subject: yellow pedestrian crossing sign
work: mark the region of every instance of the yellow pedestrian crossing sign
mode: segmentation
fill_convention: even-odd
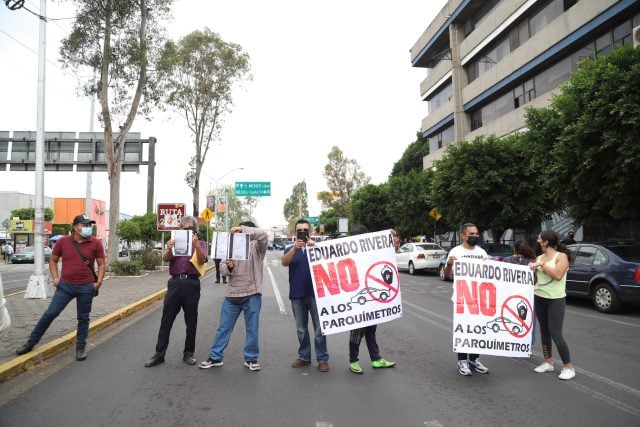
[[[432,208],[428,213],[428,215],[434,219],[435,221],[439,221],[441,219],[442,215],[434,208]]]
[[[200,216],[208,222],[209,222],[214,215],[212,211],[207,207],[200,213]]]

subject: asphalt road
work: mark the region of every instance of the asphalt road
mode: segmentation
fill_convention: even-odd
[[[383,357],[398,362],[395,369],[373,370],[363,362],[364,376],[348,372],[348,337],[346,333],[328,336],[331,372],[320,374],[315,365],[295,370],[288,365],[296,356],[297,344],[294,323],[287,297],[287,270],[279,266],[280,252],[268,252],[261,322],[261,372],[251,372],[243,366],[244,321],[240,319],[225,354],[224,367],[202,370],[181,362],[184,322],[180,316],[176,319],[166,363],[154,368],[143,368],[144,361],[152,355],[161,315],[161,303],[92,338],[88,360],[76,363],[71,352],[63,353],[43,366],[0,386],[0,426],[20,426],[117,425],[136,426],[214,425],[221,426],[380,426],[538,425],[623,426],[640,425],[640,310],[633,309],[614,316],[597,313],[588,302],[570,300],[564,331],[578,374],[573,381],[559,381],[556,374],[536,374],[531,370],[541,362],[539,343],[531,360],[485,356],[481,358],[491,373],[462,378],[456,371],[456,358],[451,349],[452,325],[451,283],[442,282],[434,275],[401,276],[404,317],[378,327],[378,339]],[[203,281],[196,354],[199,361],[206,358],[217,324],[223,288],[210,277]],[[285,302],[280,307],[271,279]],[[361,349],[361,362],[368,360],[364,342]]]
[[[30,276],[34,273],[34,264],[6,264],[0,260],[0,273],[2,276],[3,286],[5,294],[8,294],[25,290],[29,281]],[[49,275],[49,270],[48,263],[43,265],[43,270],[44,274]]]

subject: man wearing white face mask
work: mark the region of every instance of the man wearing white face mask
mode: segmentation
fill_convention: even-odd
[[[71,300],[77,298],[77,316],[78,320],[76,344],[76,359],[80,361],[86,359],[86,345],[92,301],[102,283],[105,272],[105,253],[101,242],[92,236],[92,226],[96,222],[83,215],[77,215],[73,221],[73,230],[72,234],[59,239],[52,251],[49,264],[49,269],[56,289],[49,306],[36,325],[26,343],[16,350],[16,354],[20,355],[30,352],[40,340],[54,319],[61,313]],[[63,259],[62,268],[59,275],[58,271],[58,260]],[[96,275],[94,268],[96,261],[98,265],[98,271]]]

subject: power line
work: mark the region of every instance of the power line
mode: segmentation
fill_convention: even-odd
[[[36,55],[38,55],[38,52],[33,49],[2,29],[0,27],[0,32],[4,34],[16,42]],[[81,76],[77,74],[71,69],[67,69],[67,70],[61,67],[56,63],[48,59],[46,61],[62,71],[64,73],[70,72],[76,79],[81,80]]]

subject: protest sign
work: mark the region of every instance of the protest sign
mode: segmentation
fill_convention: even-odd
[[[401,293],[391,230],[387,230],[320,242],[306,248],[312,276],[317,307],[322,331],[325,335],[351,330],[389,321],[402,316]]]
[[[529,357],[532,351],[531,344],[534,314],[533,303],[533,272],[526,266],[494,261],[465,260],[456,260],[453,267],[454,283],[453,304],[453,352],[470,353],[514,357]]]

